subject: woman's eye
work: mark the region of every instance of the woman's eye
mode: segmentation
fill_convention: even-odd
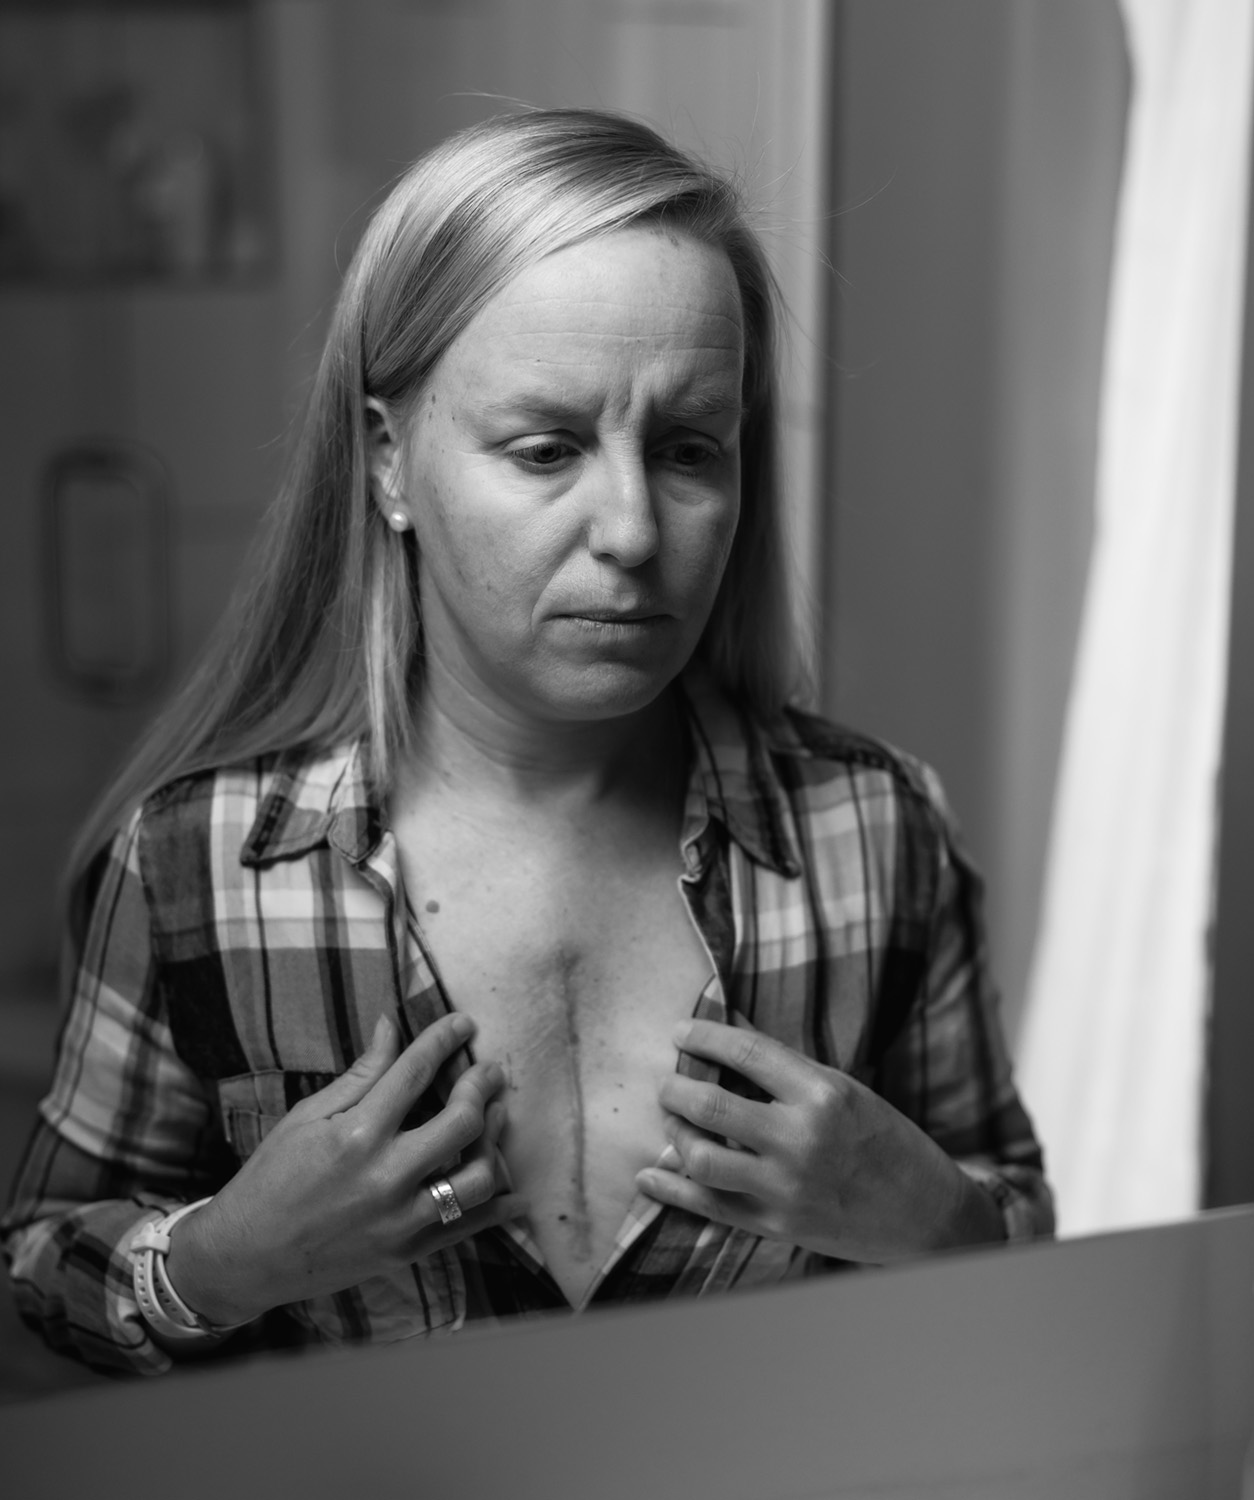
[[[718,457],[717,452],[707,445],[695,442],[679,442],[669,446],[664,452],[674,464],[682,468],[694,469],[711,462]]]
[[[570,456],[574,452],[569,445],[554,439],[550,439],[535,443],[522,448],[510,450],[511,458],[538,469],[554,467]]]

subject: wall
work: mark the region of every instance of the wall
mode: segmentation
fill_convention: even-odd
[[[0,481],[5,499],[5,544],[0,550],[0,684],[5,732],[0,738],[0,825],[14,855],[0,872],[0,994],[47,992],[56,953],[56,882],[73,830],[156,704],[152,697],[125,705],[91,701],[51,673],[44,624],[49,584],[41,556],[47,465],[54,454],[82,441],[103,438],[142,445],[160,457],[168,477],[170,604],[169,683],[182,671],[217,616],[239,566],[246,540],[274,483],[282,429],[275,282],[270,276],[125,275],[84,249],[80,264],[56,265],[68,235],[75,183],[52,176],[51,199],[63,217],[47,240],[55,252],[41,274],[27,281],[0,280]],[[14,16],[6,10],[0,53],[0,91],[7,113],[26,95],[52,92],[44,110],[65,113],[88,95],[139,75],[145,107],[158,108],[150,94],[166,81],[155,67],[139,68],[139,32],[155,47],[163,25],[177,29],[164,40],[205,51],[200,83],[212,82],[220,29],[212,16],[146,17],[130,29],[118,14]],[[28,162],[5,135],[0,196],[11,219],[21,186],[41,181],[48,145],[32,121]],[[22,41],[48,72],[25,80],[15,73]],[[31,192],[33,218],[48,204]]]
[[[827,707],[838,716],[921,754],[939,769],[988,881],[990,929],[1012,1029],[1017,1021],[1033,943],[1057,756],[1090,538],[1101,342],[1128,79],[1115,0],[948,0],[844,0],[839,83],[835,335],[834,517],[828,540]]]

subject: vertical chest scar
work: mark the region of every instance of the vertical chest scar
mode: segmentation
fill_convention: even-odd
[[[518,998],[524,1002],[510,1027],[510,1044],[506,1050],[507,1069],[518,1104],[542,1126],[543,1140],[532,1137],[548,1162],[547,1172],[557,1172],[552,1185],[560,1188],[554,1226],[571,1256],[585,1261],[593,1254],[593,1230],[590,1197],[596,1189],[590,1179],[586,1024],[584,1015],[590,978],[578,952],[560,942],[550,947],[542,962],[535,964]]]
[[[570,1187],[572,1196],[568,1216],[562,1221],[575,1254],[585,1259],[592,1254],[592,1230],[587,1177],[587,1121],[581,1048],[581,1035],[577,978],[579,964],[577,955],[562,947],[556,956],[558,985],[561,1002],[559,1020],[564,1029],[564,1053],[572,1115],[573,1150]]]

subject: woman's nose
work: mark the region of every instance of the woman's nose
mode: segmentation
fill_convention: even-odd
[[[588,532],[590,549],[594,556],[615,561],[624,568],[638,568],[658,550],[659,535],[653,495],[645,463],[641,457],[624,458],[608,463],[595,482]]]

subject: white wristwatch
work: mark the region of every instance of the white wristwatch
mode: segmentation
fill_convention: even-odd
[[[179,1220],[204,1206],[210,1199],[204,1198],[179,1208],[157,1220],[148,1222],[135,1234],[130,1244],[133,1260],[133,1288],[140,1311],[146,1323],[164,1338],[171,1341],[194,1341],[223,1336],[243,1324],[213,1325],[186,1305],[171,1283],[167,1272],[166,1258],[170,1248],[170,1230]]]

